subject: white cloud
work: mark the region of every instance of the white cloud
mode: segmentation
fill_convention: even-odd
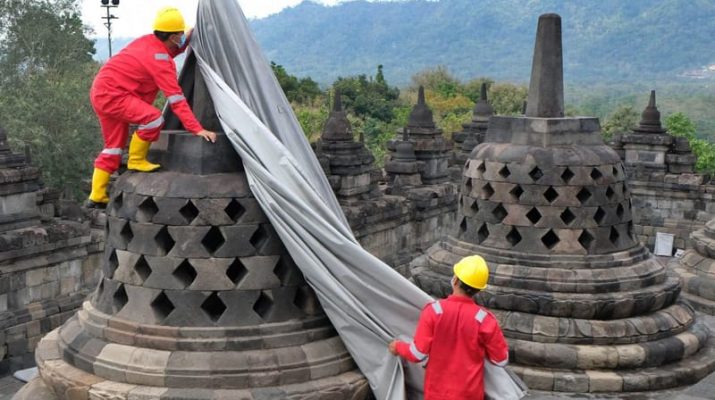
[[[169,5],[179,8],[183,13],[189,26],[193,26],[195,22],[196,11],[199,0],[120,0],[119,7],[109,9],[110,13],[119,18],[112,20],[113,37],[137,37],[150,32],[153,19],[157,10],[162,7]],[[295,6],[304,0],[238,0],[246,16],[250,18],[261,18],[278,12],[287,7]],[[102,25],[106,20],[101,18],[106,15],[106,9],[101,6],[101,0],[82,0],[82,16],[85,24],[93,28],[96,36],[102,37],[106,36],[106,28]],[[346,0],[318,0],[321,4],[332,5]]]

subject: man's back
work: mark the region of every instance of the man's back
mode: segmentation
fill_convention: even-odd
[[[484,394],[483,373],[485,357],[497,365],[506,364],[508,357],[508,348],[502,333],[494,316],[476,304],[470,297],[453,295],[446,299],[428,305],[423,311],[414,341],[417,350],[423,350],[428,357],[425,385],[425,400],[433,400],[482,399]]]

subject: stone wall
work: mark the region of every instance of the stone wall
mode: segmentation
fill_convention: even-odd
[[[691,232],[704,228],[704,224],[715,217],[715,185],[708,183],[704,183],[704,176],[695,174],[674,174],[654,173],[647,177],[631,177],[628,183],[630,189],[633,208],[634,231],[640,241],[653,251],[657,232],[669,233],[674,235],[674,249],[684,249],[693,247],[693,243],[690,237]]]
[[[404,275],[411,260],[420,255],[435,242],[448,235],[455,229],[457,213],[456,187],[451,184],[443,184],[414,189],[406,196],[387,196],[362,204],[342,207],[358,240],[365,249]]]
[[[711,184],[709,175],[695,173],[696,156],[692,152],[688,139],[671,135],[661,123],[661,115],[657,107],[655,91],[651,91],[649,101],[643,112],[639,125],[630,132],[615,135],[610,144],[623,160],[627,175],[627,183],[631,192],[633,214],[634,232],[640,241],[653,251],[657,232],[674,234],[673,253],[677,249],[691,248],[693,244],[690,238],[691,233],[703,227],[705,223],[715,216],[715,205],[712,201],[715,185]]]
[[[48,239],[59,232],[53,232],[53,226],[32,228],[35,238],[41,238],[33,244],[18,250],[0,253],[0,318],[0,375],[5,375],[34,365],[34,350],[38,342],[45,334],[58,327],[74,314],[86,296],[97,285],[99,273],[97,261],[103,247],[103,235],[90,235],[89,228],[75,223],[71,234],[62,228],[62,232],[68,236],[52,242]],[[31,244],[31,240],[26,237],[24,243]],[[1,239],[6,239],[9,234],[4,234]]]

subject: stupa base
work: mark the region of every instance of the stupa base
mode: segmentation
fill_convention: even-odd
[[[233,400],[272,399],[308,399],[315,400],[339,398],[343,399],[360,400],[370,398],[371,392],[367,381],[358,371],[350,371],[334,376],[297,384],[247,389],[195,388],[173,388],[130,384],[108,380],[70,365],[63,360],[58,348],[58,334],[56,329],[42,340],[36,351],[36,358],[40,375],[28,383],[14,396],[12,400],[73,400],[77,399],[136,400],[206,400],[229,399]]]

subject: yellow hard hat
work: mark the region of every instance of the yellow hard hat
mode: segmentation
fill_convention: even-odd
[[[185,21],[180,11],[174,7],[165,7],[159,10],[153,24],[153,30],[164,32],[185,32]]]
[[[473,255],[464,258],[454,265],[453,271],[460,281],[473,288],[480,290],[482,290],[486,288],[489,275],[489,270],[486,261],[481,256]]]

